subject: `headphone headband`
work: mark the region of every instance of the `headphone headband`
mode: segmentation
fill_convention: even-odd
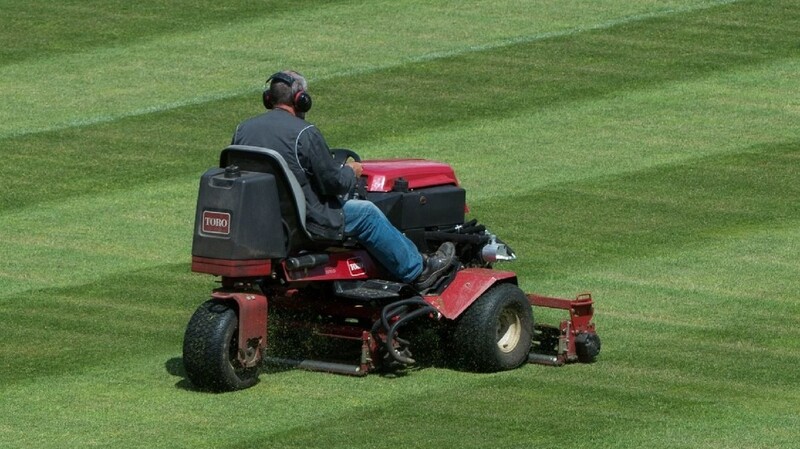
[[[289,86],[289,87],[293,87],[294,83],[297,82],[292,76],[283,72],[277,72],[268,78],[267,82],[280,82],[285,84]]]

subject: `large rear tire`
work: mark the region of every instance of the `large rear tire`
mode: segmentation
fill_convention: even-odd
[[[531,306],[522,290],[514,284],[499,284],[488,290],[471,305],[458,320],[452,337],[457,360],[462,368],[475,371],[488,372],[508,370],[518,367],[527,360],[532,341],[533,318]]]
[[[214,300],[210,300],[200,305],[191,318],[186,328],[183,347],[183,362],[188,379],[200,390],[219,392],[239,390],[251,387],[258,381],[258,367],[246,368],[238,361],[238,317],[235,310],[231,305]]]

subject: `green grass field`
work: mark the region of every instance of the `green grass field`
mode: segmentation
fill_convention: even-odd
[[[800,8],[795,0],[418,1],[196,1],[5,0],[0,3],[0,180],[0,447],[385,448],[800,448],[800,87]],[[238,121],[260,112],[260,91],[268,74],[290,66],[308,75],[315,106],[309,115],[334,147],[351,147],[366,158],[421,156],[451,163],[467,192],[471,213],[514,247],[520,258],[513,266],[525,291],[568,297],[591,290],[603,349],[597,363],[556,368],[531,365],[509,372],[482,375],[426,366],[405,376],[356,378],[299,371],[270,372],[252,389],[220,395],[195,392],[182,375],[181,346],[185,323],[215,285],[213,278],[189,272],[192,225],[199,175],[214,164]],[[535,316],[556,321],[561,316],[535,310]]]

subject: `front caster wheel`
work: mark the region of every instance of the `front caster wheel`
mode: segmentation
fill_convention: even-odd
[[[258,367],[246,368],[238,361],[238,317],[235,310],[231,305],[210,299],[202,304],[195,312],[188,323],[184,338],[183,351],[183,362],[188,378],[198,389],[216,392],[231,391],[249,388],[258,382]]]
[[[531,307],[524,293],[514,284],[500,284],[491,288],[477,299],[458,320],[453,337],[453,342],[457,357],[462,367],[471,370],[489,372],[508,370],[518,367],[527,360],[532,341],[533,318]]]
[[[575,340],[576,351],[578,359],[581,363],[593,363],[600,351],[601,347],[601,341],[599,336],[595,333],[590,333],[586,332],[578,335]]]

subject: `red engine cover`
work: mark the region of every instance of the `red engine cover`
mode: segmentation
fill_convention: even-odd
[[[458,181],[451,166],[445,163],[421,159],[396,159],[394,160],[372,160],[363,162],[363,176],[367,176],[367,190],[371,192],[388,192],[392,190],[397,179],[402,178],[408,182],[410,190],[443,185],[458,185]]]

